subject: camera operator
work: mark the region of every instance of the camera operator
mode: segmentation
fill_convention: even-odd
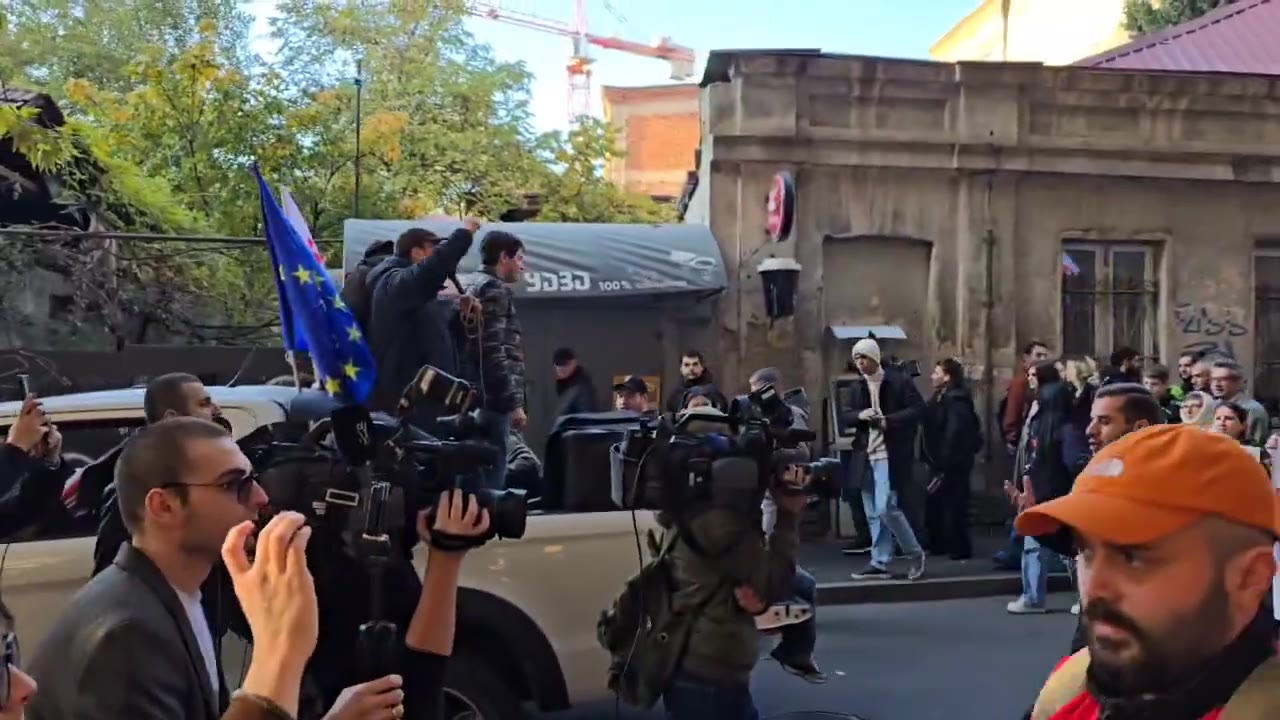
[[[525,388],[525,361],[521,324],[517,315],[511,285],[519,281],[524,270],[524,245],[520,239],[508,232],[492,231],[483,239],[481,249],[482,267],[465,290],[479,303],[481,310],[479,337],[468,343],[465,355],[479,389],[485,440],[506,453],[509,430],[523,431],[527,423]],[[505,486],[506,464],[499,462],[484,471],[483,483],[489,489],[501,489]]]
[[[450,325],[435,302],[446,281],[469,250],[480,224],[475,218],[467,218],[463,228],[454,231],[444,242],[426,229],[414,228],[406,231],[396,240],[395,253],[367,274],[366,284],[372,293],[369,342],[378,370],[376,384],[369,402],[371,408],[395,413],[403,390],[423,365],[431,365],[451,374],[457,373],[456,350]],[[413,422],[429,431],[440,410],[429,403],[421,403],[415,407]],[[458,300],[461,313],[473,312],[474,300],[463,297]]]
[[[702,552],[695,551],[690,542],[677,539],[670,553],[676,588],[673,604],[676,608],[695,609],[686,652],[662,698],[667,713],[672,720],[756,718],[749,680],[757,659],[759,637],[753,614],[763,611],[764,607],[743,608],[737,596],[767,603],[790,594],[795,568],[800,514],[806,503],[804,492],[796,492],[807,480],[802,470],[787,466],[769,491],[778,509],[773,530],[766,538],[761,530],[763,521],[759,505],[743,507],[714,498],[711,506],[689,520],[687,527]],[[782,485],[790,485],[792,492],[786,492]]]
[[[61,510],[58,501],[71,470],[63,461],[61,456],[62,438],[56,427],[48,421],[37,398],[29,394],[24,401],[18,416],[8,430],[6,441],[0,449],[0,536],[7,536],[38,523],[53,509]]]
[[[784,670],[814,684],[824,683],[827,678],[813,660],[813,651],[816,644],[816,600],[817,584],[815,578],[797,564],[790,595],[812,606],[814,615],[802,623],[785,626],[780,633],[783,640],[770,652],[770,657],[779,662]],[[780,388],[782,381],[780,371],[775,367],[759,369],[749,379],[750,392],[756,393],[766,386]],[[776,522],[777,508],[771,495],[766,494],[762,506],[764,533],[771,533]],[[768,606],[745,587],[738,595],[739,603],[745,608],[762,613]],[[792,429],[808,430],[808,411],[788,401],[787,405],[792,415]],[[793,462],[808,462],[812,454],[807,443],[802,443],[789,453]]]

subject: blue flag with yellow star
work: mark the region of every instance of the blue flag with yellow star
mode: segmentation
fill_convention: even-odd
[[[283,339],[286,350],[309,353],[321,387],[331,395],[347,402],[364,403],[373,388],[375,371],[372,355],[353,315],[343,302],[325,268],[287,218],[255,165],[253,170],[258,183],[264,224],[280,306]]]

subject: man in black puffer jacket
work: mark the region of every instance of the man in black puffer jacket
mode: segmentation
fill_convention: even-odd
[[[524,247],[522,241],[510,233],[495,230],[484,237],[481,248],[482,270],[470,279],[465,292],[479,302],[481,318],[479,343],[468,343],[465,355],[468,367],[481,395],[481,411],[485,428],[484,439],[501,449],[505,458],[511,428],[522,432],[528,422],[525,407],[525,363],[521,325],[516,314],[511,286],[521,278],[524,268]],[[485,472],[484,487],[499,489],[505,486],[506,464],[499,462]]]
[[[374,409],[394,413],[404,389],[424,365],[432,365],[448,373],[456,372],[456,351],[449,323],[435,303],[447,278],[455,272],[459,263],[469,250],[479,223],[476,219],[466,219],[463,228],[456,230],[444,241],[425,229],[415,228],[406,231],[397,239],[395,253],[370,272],[366,280],[372,291],[372,308],[369,343],[377,368],[376,383],[368,404]],[[420,405],[414,408],[413,422],[429,432],[441,409]],[[472,304],[464,298],[458,307],[466,312]]]

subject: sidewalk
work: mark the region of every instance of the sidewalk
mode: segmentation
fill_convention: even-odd
[[[956,561],[944,556],[927,558],[925,577],[915,581],[901,579],[854,581],[849,576],[864,567],[869,559],[869,555],[843,555],[841,551],[846,541],[831,539],[803,543],[800,550],[800,564],[817,579],[819,590],[819,605],[901,602],[917,602],[993,596],[1007,596],[1012,600],[1021,593],[1021,580],[1018,572],[995,569],[991,556],[1006,543],[1003,529],[996,527],[978,527],[972,529],[974,556],[970,560]],[[1064,573],[1050,576],[1050,592],[1070,591],[1069,577]],[[894,560],[891,570],[904,579],[907,568],[906,559]]]

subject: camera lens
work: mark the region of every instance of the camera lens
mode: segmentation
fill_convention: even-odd
[[[523,491],[483,489],[475,493],[480,506],[489,511],[490,531],[501,539],[521,539],[525,533],[527,522],[527,498]]]

